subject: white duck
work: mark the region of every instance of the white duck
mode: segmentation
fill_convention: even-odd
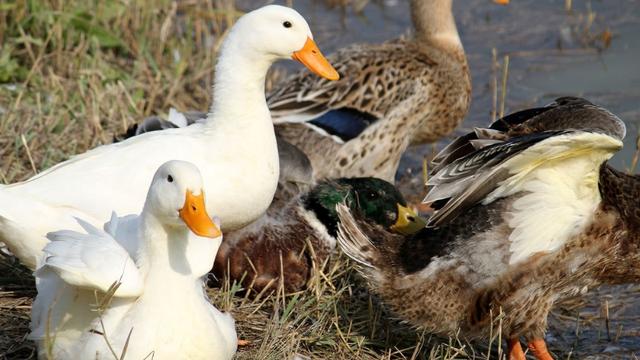
[[[25,264],[33,268],[47,242],[44,235],[48,232],[67,226],[78,228],[71,216],[81,216],[94,225],[101,224],[108,219],[111,212],[132,213],[138,210],[144,201],[143,195],[155,170],[164,162],[175,159],[192,162],[201,169],[204,183],[211,193],[207,202],[207,208],[219,216],[223,230],[235,229],[253,221],[267,209],[273,197],[277,184],[279,170],[277,148],[273,125],[265,99],[264,87],[267,70],[275,60],[295,58],[316,73],[329,79],[338,79],[338,74],[322,55],[313,41],[309,26],[303,17],[293,9],[272,5],[258,9],[242,16],[232,28],[222,46],[215,73],[213,104],[207,118],[203,123],[188,127],[144,134],[120,143],[102,146],[75,157],[23,182],[0,187],[0,240]]]
[[[161,166],[154,175],[141,215],[119,219],[114,215],[103,231],[78,219],[86,233],[64,230],[46,235],[52,241],[44,248],[45,260],[36,273],[38,293],[32,309],[32,339],[37,340],[40,358],[52,355],[56,359],[112,359],[114,352],[119,358],[126,347],[126,358],[142,359],[152,354],[154,359],[230,359],[236,351],[237,341],[233,317],[214,308],[203,292],[203,277],[212,267],[223,234],[207,215],[202,177],[195,165],[182,161],[170,161]],[[95,311],[96,297],[104,297],[115,282],[120,282],[108,307],[99,318]]]

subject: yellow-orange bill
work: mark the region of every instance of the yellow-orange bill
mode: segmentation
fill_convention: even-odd
[[[208,215],[206,210],[203,191],[197,196],[188,190],[186,196],[184,206],[179,211],[179,216],[185,223],[192,232],[199,236],[212,238],[216,238],[222,235],[221,231]]]
[[[497,4],[504,5],[508,5],[510,1],[511,0],[492,0]]]
[[[417,214],[411,209],[398,203],[397,205],[398,209],[398,214],[396,223],[389,228],[398,233],[406,235],[410,235],[416,233],[425,227],[427,223],[424,219]]]
[[[293,53],[292,58],[300,62],[313,72],[320,76],[330,80],[338,80],[340,77],[338,73],[335,69],[322,54],[314,41],[309,36],[303,48]]]

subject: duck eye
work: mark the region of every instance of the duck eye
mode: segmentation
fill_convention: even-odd
[[[292,27],[292,23],[289,21],[285,21],[284,23],[283,21],[283,26],[286,28],[290,28]]]
[[[368,197],[371,199],[375,199],[377,196],[378,195],[374,192],[370,192],[369,194],[368,192]]]
[[[167,176],[167,181],[170,182],[170,183],[174,181],[173,177],[170,175]]]

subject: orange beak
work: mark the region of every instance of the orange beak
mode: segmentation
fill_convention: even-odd
[[[493,0],[494,2],[494,3],[502,5],[508,5],[510,1],[511,0]]]
[[[189,190],[186,193],[185,202],[183,208],[179,210],[179,216],[185,223],[192,232],[199,236],[212,238],[216,238],[222,235],[220,230],[207,214],[204,199],[204,193],[202,190],[200,195],[196,196]]]
[[[338,80],[340,77],[338,73],[322,54],[314,41],[309,36],[304,46],[301,50],[292,53],[292,58],[298,61],[304,65],[309,69],[316,74],[329,80]]]

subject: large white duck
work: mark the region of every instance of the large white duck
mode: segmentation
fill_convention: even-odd
[[[47,242],[44,236],[47,232],[70,226],[77,227],[71,216],[80,216],[94,225],[101,224],[109,218],[111,211],[122,213],[134,213],[142,205],[149,180],[160,164],[172,159],[186,160],[201,168],[204,183],[210,192],[206,208],[220,216],[223,231],[236,229],[254,220],[266,210],[272,200],[277,184],[279,170],[277,148],[271,116],[265,100],[265,77],[270,66],[278,59],[296,59],[320,76],[333,80],[338,79],[339,75],[323,56],[312,39],[312,34],[305,19],[293,9],[270,4],[241,17],[231,29],[222,46],[215,73],[213,102],[207,118],[203,123],[188,127],[144,134],[120,143],[102,146],[57,165],[26,181],[0,187],[0,239],[26,265],[33,268]]]
[[[153,178],[143,209],[139,216],[115,217],[100,230],[85,222],[78,220],[84,229],[83,233],[67,230],[54,232],[47,235],[51,242],[46,246],[43,264],[36,272],[38,294],[33,305],[31,338],[37,341],[40,358],[69,359],[114,359],[114,352],[119,359],[126,347],[126,359],[231,359],[237,348],[237,340],[233,318],[227,313],[222,313],[210,303],[203,290],[203,277],[212,267],[222,236],[218,226],[207,216],[202,176],[195,165],[182,161],[170,161],[160,167]],[[110,303],[101,313],[94,311],[97,299],[105,297],[110,291],[114,293]],[[119,287],[112,287],[118,281]]]

